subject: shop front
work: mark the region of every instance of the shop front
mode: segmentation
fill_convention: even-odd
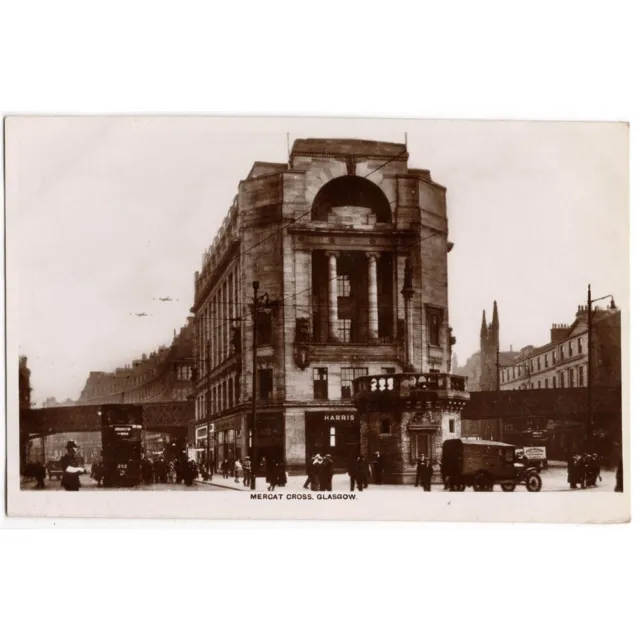
[[[211,433],[211,446],[214,471],[218,473],[222,473],[222,464],[226,460],[229,466],[237,459],[241,458],[242,450],[241,425],[241,416],[235,416],[215,421],[215,434]]]
[[[347,471],[351,460],[360,453],[360,431],[358,415],[355,411],[343,411],[313,412],[306,412],[305,417],[305,454],[307,460],[317,454],[323,455],[330,454],[334,461],[334,471],[339,472]]]
[[[257,417],[257,437],[251,428],[249,431],[249,455],[253,461],[257,455],[258,460],[264,459],[286,463],[285,456],[284,421],[282,413],[274,413],[272,414],[259,414]],[[257,447],[256,451],[253,447]]]

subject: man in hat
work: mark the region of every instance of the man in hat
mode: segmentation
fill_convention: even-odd
[[[322,460],[320,464],[320,491],[332,491],[333,465],[333,460],[330,454],[326,454]]]
[[[61,485],[68,491],[79,491],[80,487],[80,475],[86,473],[84,467],[80,465],[80,461],[78,455],[78,444],[73,440],[69,440],[66,446],[67,452],[61,459],[61,467],[63,472],[61,481]]]

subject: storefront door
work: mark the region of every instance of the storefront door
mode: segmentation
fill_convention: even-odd
[[[358,455],[360,448],[360,439],[359,422],[355,413],[339,412],[320,412],[312,413],[306,413],[305,438],[306,460],[317,454],[323,455],[330,454],[334,461],[334,470],[339,473],[347,471],[352,458]]]

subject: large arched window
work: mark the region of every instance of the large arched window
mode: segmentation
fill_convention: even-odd
[[[323,186],[318,192],[314,200],[312,208],[312,220],[328,221],[328,215],[333,207],[353,206],[369,208],[376,217],[376,222],[391,222],[391,210],[390,205],[383,191],[376,185],[367,179],[357,176],[344,176],[334,179]]]

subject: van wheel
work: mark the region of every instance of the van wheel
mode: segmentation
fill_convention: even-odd
[[[530,492],[539,492],[542,486],[542,482],[539,473],[532,473],[527,476],[525,483],[527,490]]]
[[[481,471],[477,473],[474,477],[473,485],[474,491],[491,491],[493,482],[492,484],[491,476],[486,472]]]
[[[515,482],[503,482],[501,485],[502,490],[506,492],[512,492],[515,490],[516,484]]]

